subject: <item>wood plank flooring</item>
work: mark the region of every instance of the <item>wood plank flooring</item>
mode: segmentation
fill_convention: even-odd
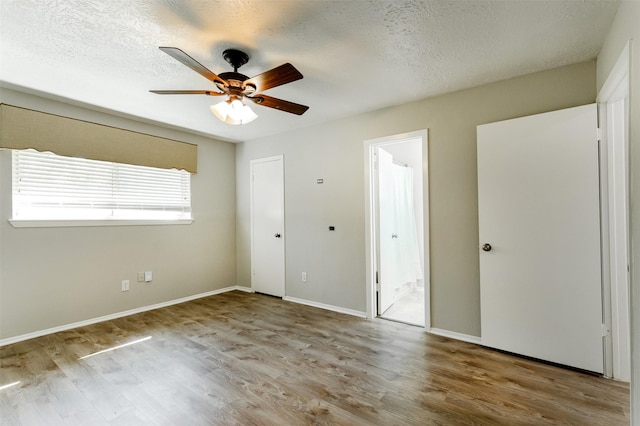
[[[415,425],[538,425],[548,424],[605,425],[629,425],[629,389],[625,384],[512,356],[478,346],[424,333],[423,329],[389,321],[361,319],[256,294],[232,292],[42,337],[0,348],[0,386],[19,382],[0,391],[0,424],[5,425]]]

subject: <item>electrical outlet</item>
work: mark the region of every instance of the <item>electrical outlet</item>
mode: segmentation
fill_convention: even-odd
[[[121,290],[122,292],[129,291],[130,285],[130,284],[129,280],[122,280],[121,286]]]
[[[137,275],[137,282],[144,282],[145,280],[145,273],[143,272],[138,272]]]
[[[152,271],[145,271],[144,274],[144,281],[147,282],[151,282],[152,280]]]
[[[307,274],[306,272],[302,272],[301,277],[301,281],[303,282],[307,282]]]

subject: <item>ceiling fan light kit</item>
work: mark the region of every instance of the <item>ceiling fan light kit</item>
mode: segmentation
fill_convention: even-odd
[[[210,106],[211,111],[219,120],[232,125],[246,124],[251,122],[257,118],[258,116],[251,108],[243,103],[239,98],[235,97]]]
[[[292,65],[287,63],[250,78],[236,70],[248,62],[249,56],[244,52],[234,49],[228,49],[223,52],[223,58],[234,68],[234,72],[225,72],[217,75],[202,65],[179,48],[171,47],[160,47],[161,50],[214,83],[218,90],[151,90],[150,92],[157,94],[202,94],[210,96],[227,96],[227,99],[210,107],[213,114],[220,120],[230,125],[246,124],[254,120],[259,116],[242,100],[246,98],[257,104],[298,115],[302,115],[308,110],[307,106],[255,93],[295,81],[303,78],[302,74]]]

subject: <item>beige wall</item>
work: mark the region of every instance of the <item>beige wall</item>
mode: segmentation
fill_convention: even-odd
[[[236,151],[237,191],[237,276],[239,285],[250,285],[249,160],[279,154],[285,155],[285,191],[286,295],[359,311],[365,311],[364,188],[363,140],[429,128],[429,165],[432,327],[476,336],[480,336],[480,319],[476,155],[476,125],[589,103],[595,100],[595,62],[587,62],[517,78],[368,113],[322,125],[239,144]],[[299,276],[302,271],[308,272],[308,283],[302,283]],[[336,232],[327,232],[328,225],[336,225]],[[325,183],[317,186],[316,178],[323,178]]]
[[[4,89],[0,93],[0,101],[11,104],[198,144],[200,172],[192,178],[194,221],[193,225],[60,228],[13,228],[7,221],[10,214],[10,169],[8,152],[0,153],[0,339],[6,338],[235,285],[250,285],[249,160],[281,153],[285,155],[286,255],[286,295],[359,311],[365,311],[364,256],[364,187],[363,140],[428,128],[429,140],[432,326],[478,337],[480,333],[475,125],[588,103],[595,99],[595,63],[587,62],[397,106],[274,137],[234,145]],[[155,279],[151,285],[136,283],[136,271],[153,270]],[[129,278],[132,290],[120,293],[120,281]],[[299,282],[302,270],[308,273],[308,283]],[[324,178],[324,185],[316,185],[316,178]],[[329,225],[337,227],[335,232],[328,232]]]
[[[629,129],[630,164],[630,215],[631,237],[631,308],[632,388],[631,392],[632,410],[632,424],[640,426],[640,269],[640,92],[640,1],[621,1],[616,16],[598,58],[597,74],[598,90],[602,87],[624,47],[628,40],[633,39],[631,47],[629,114],[630,118]]]
[[[67,228],[14,228],[9,223],[11,182],[10,151],[0,152],[0,340],[63,325],[202,293],[234,285],[236,281],[235,250],[235,145],[189,134],[3,89],[0,93],[0,101],[11,104],[197,144],[199,173],[192,177],[192,204],[195,221],[190,225],[83,227]],[[153,270],[153,283],[136,283],[136,272]],[[130,279],[131,291],[120,292],[122,279]]]

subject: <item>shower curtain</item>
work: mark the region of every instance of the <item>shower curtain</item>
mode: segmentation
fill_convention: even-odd
[[[378,227],[377,238],[379,246],[378,257],[378,269],[380,273],[378,296],[378,308],[380,315],[409,290],[411,283],[416,283],[423,278],[417,229],[414,194],[414,170],[406,165],[399,165],[394,162],[392,154],[378,147],[376,156],[378,164]]]
[[[397,264],[398,282],[403,285],[407,283],[414,283],[423,278],[423,274],[421,265],[414,200],[414,171],[411,167],[394,164],[393,169],[393,175],[395,199],[395,218],[397,234]]]

